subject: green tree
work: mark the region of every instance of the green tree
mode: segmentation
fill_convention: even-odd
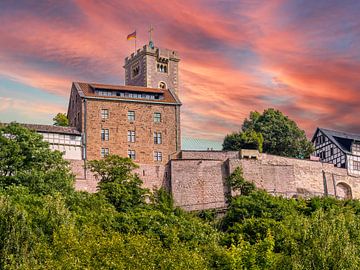
[[[312,143],[307,139],[304,131],[299,128],[295,122],[284,115],[281,111],[270,108],[266,110],[261,114],[258,112],[251,112],[248,118],[244,120],[240,134],[248,132],[253,132],[260,133],[263,138],[263,151],[266,153],[290,157],[303,158],[307,158],[314,150]],[[245,144],[243,142],[240,135],[233,140],[229,140],[233,137],[226,137],[224,143],[224,149],[231,149],[231,147],[238,148]]]
[[[131,159],[122,157],[115,155],[110,155],[105,158],[100,160],[95,160],[89,161],[87,165],[90,169],[100,181],[98,185],[99,193],[105,196],[111,204],[113,204],[118,211],[126,211],[136,206],[145,205],[145,198],[148,193],[148,190],[141,187],[142,181],[137,174],[133,173],[133,170],[138,167]]]
[[[252,192],[255,191],[256,188],[254,183],[246,181],[243,176],[243,172],[241,167],[237,167],[234,171],[227,179],[227,181],[230,187],[235,191],[239,191],[241,194],[242,195],[248,195]]]
[[[56,126],[69,126],[69,121],[66,114],[62,113],[58,113],[53,119],[55,127]]]
[[[253,130],[250,130],[250,129],[243,132],[235,133],[230,134],[225,137],[223,144],[223,150],[232,151],[237,151],[241,149],[256,149],[260,151],[258,152],[262,152],[263,148],[263,142],[264,140],[262,134]]]
[[[16,185],[27,186],[31,192],[43,194],[58,192],[66,194],[73,190],[74,177],[71,172],[69,167],[69,163],[63,159],[61,151],[51,151],[47,142],[43,141],[42,136],[16,123],[10,123],[12,124],[0,126],[0,186],[5,187],[12,185]]]

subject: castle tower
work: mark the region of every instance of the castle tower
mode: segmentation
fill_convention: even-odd
[[[178,63],[180,59],[177,52],[172,50],[155,47],[151,41],[149,45],[145,45],[135,53],[132,53],[130,57],[125,57],[125,85],[140,86],[154,88],[163,88],[172,90],[178,95],[179,82],[178,73]]]

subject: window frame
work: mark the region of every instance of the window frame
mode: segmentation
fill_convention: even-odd
[[[136,132],[133,130],[128,130],[127,137],[127,141],[133,143],[136,141]]]
[[[130,159],[135,160],[136,158],[136,154],[135,150],[132,150],[128,149],[128,156]]]
[[[109,109],[101,109],[100,116],[101,114],[101,120],[105,120],[109,119]]]
[[[162,133],[160,132],[154,132],[154,144],[162,144]]]
[[[153,157],[154,159],[154,161],[158,161],[161,162],[162,160],[162,152],[160,151],[154,151]]]
[[[155,123],[161,123],[162,121],[162,117],[160,112],[154,112],[153,117],[154,124]]]
[[[109,129],[106,129],[102,128],[101,131],[101,141],[109,141],[110,136],[110,132]]]
[[[133,122],[134,122],[136,118],[135,115],[135,111],[129,110],[127,114],[128,120],[128,121]]]
[[[104,158],[109,155],[109,152],[110,154],[109,148],[101,148],[100,153],[102,158]]]

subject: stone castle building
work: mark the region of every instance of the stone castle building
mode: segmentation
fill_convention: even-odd
[[[319,128],[313,138],[316,148],[316,154],[321,160],[304,160],[261,154],[254,150],[229,151],[215,151],[210,146],[207,151],[182,150],[181,145],[180,114],[181,103],[179,97],[181,90],[179,86],[179,56],[176,51],[154,47],[152,42],[125,59],[125,85],[108,85],[96,83],[75,82],[72,84],[68,109],[68,116],[71,127],[67,128],[35,126],[31,127],[44,135],[44,139],[49,141],[52,148],[65,152],[65,158],[70,160],[73,171],[76,175],[76,189],[95,192],[98,182],[86,168],[86,160],[101,159],[110,153],[129,157],[140,166],[136,171],[144,182],[144,186],[150,188],[164,187],[172,193],[176,205],[188,210],[197,210],[226,207],[226,196],[232,192],[226,181],[227,177],[238,167],[242,167],[245,179],[254,182],[256,186],[274,194],[288,197],[305,196],[334,196],[340,198],[360,198],[360,176],[355,171],[357,162],[359,137],[349,136],[343,138],[338,134]]]

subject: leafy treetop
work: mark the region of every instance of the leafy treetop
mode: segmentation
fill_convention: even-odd
[[[66,114],[62,113],[58,113],[53,119],[55,127],[56,126],[69,126],[69,121]]]
[[[263,138],[263,143],[262,147],[264,152],[266,153],[290,157],[303,158],[307,158],[314,151],[312,143],[307,139],[304,131],[299,128],[295,122],[284,115],[281,111],[270,108],[264,111],[262,114],[258,112],[251,112],[249,118],[245,119],[243,123],[241,132],[226,136],[223,145],[224,150],[237,150],[247,147],[246,140],[243,139],[244,135],[247,138],[252,136],[247,135],[253,132],[260,133]]]

